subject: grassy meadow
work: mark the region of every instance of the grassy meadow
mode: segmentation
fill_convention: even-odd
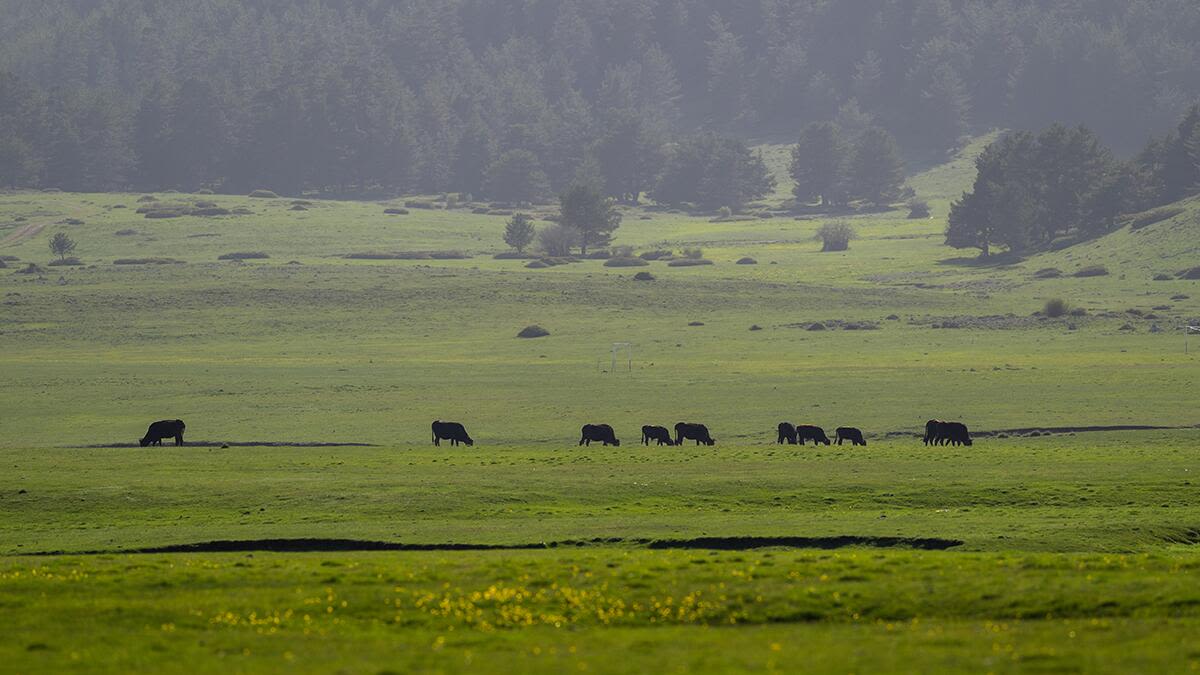
[[[909,221],[901,210],[848,217],[859,234],[846,253],[823,253],[812,235],[825,219],[782,215],[726,220],[629,208],[615,242],[639,250],[701,248],[712,266],[614,268],[594,259],[541,270],[498,258],[505,217],[441,208],[384,214],[403,203],[276,199],[160,194],[157,203],[212,201],[242,215],[145,219],[139,194],[2,193],[0,203],[0,390],[0,662],[15,672],[365,672],[455,671],[1180,672],[1200,667],[1198,575],[1200,532],[1199,336],[1185,355],[1182,325],[1200,323],[1200,281],[1154,280],[1200,263],[1200,202],[1186,202],[1167,220],[1024,260],[979,261],[941,244],[948,203],[968,186],[982,138],[952,162],[911,178],[910,185],[933,206],[933,218]],[[868,447],[776,446],[774,427],[780,421],[863,428]],[[717,446],[642,447],[640,425],[706,422]],[[963,420],[980,433],[973,447],[924,447],[916,436],[930,417]],[[136,448],[149,421],[179,417],[187,422],[188,447]],[[433,448],[428,424],[435,419],[464,421],[477,445]],[[81,266],[49,267],[48,239],[61,230],[77,240]],[[255,551],[255,540],[349,540],[322,552]],[[356,551],[356,541],[416,545],[491,545],[502,550]],[[622,446],[577,448],[579,426],[612,423]],[[250,541],[238,552],[136,553],[132,551],[226,540]],[[352,260],[346,253],[459,251],[464,259]],[[633,343],[631,366],[609,371],[616,342]],[[1058,318],[1034,315],[1053,297],[1076,311]],[[217,258],[233,252],[265,252],[269,258],[235,263]],[[1082,426],[1147,425],[1159,430],[1084,431]],[[531,341],[514,337],[532,323],[551,334]],[[129,258],[172,258],[169,264],[113,264]],[[814,549],[769,544],[805,536]],[[1098,264],[1106,276],[1071,276]]]

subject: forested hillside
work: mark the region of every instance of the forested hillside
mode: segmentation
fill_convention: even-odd
[[[0,30],[0,184],[77,190],[199,188],[241,192],[261,186],[289,193],[311,190],[348,194],[456,191],[508,199],[513,179],[521,191],[557,192],[581,172],[602,176],[613,197],[651,191],[677,140],[704,131],[744,138],[795,139],[809,122],[832,120],[848,133],[878,125],[891,132],[909,158],[938,158],[971,131],[996,127],[1038,130],[1053,122],[1087,125],[1122,154],[1171,127],[1200,93],[1200,5],[1191,0],[1096,1],[1058,0],[525,0],[332,0],[305,2],[278,0],[2,0]]]

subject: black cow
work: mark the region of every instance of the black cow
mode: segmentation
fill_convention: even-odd
[[[141,447],[145,447],[153,445],[161,446],[164,438],[174,438],[176,447],[184,444],[183,437],[183,433],[186,427],[185,423],[181,420],[163,420],[152,423],[149,427],[145,436],[139,442]]]
[[[433,442],[435,446],[440,446],[440,440],[449,440],[452,446],[456,446],[460,443],[464,443],[468,446],[473,446],[474,442],[470,437],[462,424],[455,422],[451,422],[433,421],[432,428]]]
[[[821,427],[810,425],[796,425],[797,439],[800,445],[804,445],[805,440],[812,440],[814,445],[822,443],[828,446],[831,442]]]
[[[923,441],[926,446],[933,444],[934,445],[940,444],[942,427],[945,423],[939,420],[929,419],[925,426],[925,434]]]
[[[849,427],[840,427],[836,429],[836,445],[842,445],[844,440],[850,441],[854,447],[860,445],[866,446],[867,444],[860,429]]]
[[[705,425],[679,422],[675,426],[676,437],[675,440],[675,445],[681,445],[684,440],[694,440],[698,446],[702,443],[709,446],[715,445],[715,440],[711,437],[708,429]]]
[[[649,445],[650,441],[656,441],[659,446],[665,445],[672,446],[675,444],[668,429],[664,427],[647,425],[642,427],[642,440],[644,445]]]
[[[796,428],[792,423],[782,422],[778,426],[777,444],[783,444],[785,443],[794,445],[797,444],[797,433]]]
[[[973,442],[970,437],[968,429],[965,424],[958,422],[945,422],[942,428],[942,436],[944,440],[954,446],[960,445],[972,446]]]
[[[613,429],[610,425],[606,424],[592,425],[594,424],[585,424],[581,430],[581,438],[578,445],[590,445],[591,441],[601,442],[606,446],[611,445],[619,447],[621,442],[615,437],[615,433]]]

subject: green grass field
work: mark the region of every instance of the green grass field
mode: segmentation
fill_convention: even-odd
[[[824,220],[780,217],[724,222],[666,212],[629,210],[615,242],[639,249],[701,247],[713,266],[610,268],[597,259],[536,271],[519,260],[496,260],[504,218],[442,208],[385,216],[389,203],[316,202],[295,212],[290,200],[163,194],[159,201],[211,200],[249,215],[147,219],[135,212],[140,195],[0,193],[0,256],[11,256],[0,275],[0,609],[0,668],[19,672],[454,672],[688,672],[1178,672],[1199,668],[1200,416],[1196,403],[1200,337],[1184,352],[1183,325],[1200,323],[1200,282],[1152,279],[1200,264],[1200,203],[1188,202],[1169,220],[1024,260],[979,261],[940,244],[948,203],[967,187],[981,139],[956,160],[909,181],[933,206],[934,218],[910,222],[898,211],[852,217],[859,235],[847,253],[825,254],[811,237]],[[773,428],[780,421],[863,428],[866,448],[776,446]],[[718,440],[716,447],[642,448],[640,425],[704,421]],[[930,417],[963,420],[981,434],[973,447],[924,447],[917,436]],[[189,447],[136,448],[150,420],[186,419]],[[472,448],[431,447],[429,422],[463,420],[478,443]],[[347,252],[449,250],[472,256],[461,260],[347,260]],[[77,240],[82,267],[49,267],[48,238],[62,230]],[[623,446],[577,448],[580,425],[612,423]],[[131,551],[225,540],[245,541],[239,552],[135,553]],[[502,550],[363,551],[366,542],[427,546],[490,545]],[[330,550],[284,554],[254,541],[321,539]],[[609,372],[614,342],[633,342],[632,367]],[[1081,312],[1057,319],[1033,315],[1055,297]],[[174,257],[181,265],[113,265],[118,258]],[[239,264],[216,259],[238,251],[263,251],[271,257]],[[1088,432],[1080,427],[1146,424],[1164,429]],[[536,322],[552,335],[523,341],[515,333]],[[807,538],[808,545],[726,550],[784,542],[777,537]],[[1109,275],[1076,279],[1074,271],[1099,263]],[[1013,430],[1077,428],[1047,436]],[[1060,278],[1035,278],[1044,267],[1062,270]]]

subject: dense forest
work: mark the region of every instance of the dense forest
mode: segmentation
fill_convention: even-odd
[[[834,122],[843,137],[860,137],[867,129],[886,130],[909,160],[935,161],[972,131],[991,128],[1038,129],[1057,121],[1086,125],[1120,154],[1133,154],[1151,135],[1168,132],[1200,94],[1200,3],[1190,0],[606,0],[0,0],[0,185],[80,190],[198,188],[242,192],[261,186],[292,194],[307,191],[352,194],[455,191],[501,199],[540,198],[562,191],[581,171],[599,177],[612,197],[635,201],[643,193],[675,194],[679,186],[661,177],[684,152],[760,139],[796,141],[811,123]],[[745,160],[742,146],[723,154],[734,164]]]

